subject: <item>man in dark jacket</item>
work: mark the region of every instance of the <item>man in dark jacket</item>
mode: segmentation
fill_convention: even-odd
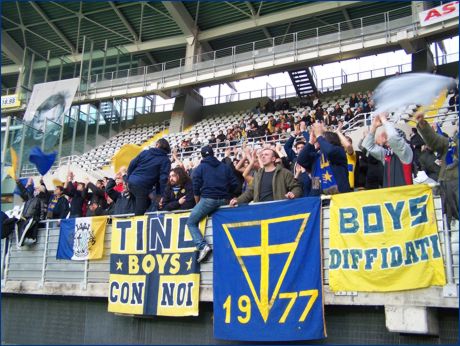
[[[167,186],[159,203],[158,210],[164,211],[181,210],[185,210],[193,208],[195,205],[192,182],[190,178],[182,167],[176,167],[169,173],[169,181]]]
[[[70,197],[70,218],[75,218],[83,216],[83,207],[85,200],[85,184],[80,182],[78,183],[72,181],[74,177],[73,173],[69,172],[67,179],[67,184],[65,189],[64,194]]]
[[[238,188],[238,182],[230,167],[216,159],[211,146],[206,146],[201,149],[201,154],[203,158],[200,164],[193,172],[193,190],[197,204],[192,210],[187,222],[187,224],[197,249],[199,250],[198,263],[206,259],[207,256],[212,250],[205,240],[198,227],[199,222],[205,217],[213,212],[221,206],[228,204],[232,192]]]
[[[69,203],[63,193],[65,189],[61,186],[56,186],[54,193],[49,200],[47,217],[50,219],[62,219],[67,218],[70,211]]]
[[[128,186],[135,199],[135,214],[140,215],[144,214],[150,204],[150,200],[148,196],[152,188],[156,188],[157,195],[162,195],[167,184],[171,165],[168,155],[170,152],[170,147],[168,141],[162,138],[156,142],[156,147],[143,151],[135,158],[131,161],[127,172]]]
[[[107,182],[106,188],[106,192],[109,197],[113,200],[113,206],[109,210],[107,214],[110,215],[114,215],[129,214],[134,213],[134,198],[128,189],[126,184],[123,179],[123,189],[121,193],[114,188],[118,185],[115,180],[110,177]]]
[[[85,189],[83,195],[88,201],[88,206],[95,204],[102,209],[107,209],[107,203],[106,199],[104,181],[102,180],[97,180],[95,184],[87,180]],[[86,215],[89,216],[96,216],[94,215]]]
[[[21,215],[17,224],[16,237],[17,246],[19,247],[23,245],[26,238],[30,240],[30,242],[35,244],[38,230],[38,221],[45,219],[46,213],[46,199],[50,196],[48,196],[46,188],[44,184],[36,187],[32,192],[24,187],[19,179],[17,179],[16,183],[19,189],[21,198],[23,199],[25,203]]]
[[[291,135],[284,145],[284,149],[286,153],[289,163],[288,162],[289,168],[294,174],[295,163],[296,164],[298,155],[305,145],[305,143],[309,141],[309,135],[306,128],[306,123],[303,121],[301,121],[299,130],[293,131],[292,130]],[[300,134],[304,137],[303,141],[302,139],[297,140],[294,147],[295,149],[294,151],[293,146],[295,140]]]

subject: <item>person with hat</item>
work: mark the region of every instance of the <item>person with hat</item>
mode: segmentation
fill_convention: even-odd
[[[262,167],[255,173],[253,181],[242,195],[237,198],[233,198],[230,202],[230,206],[234,207],[243,203],[272,201],[286,199],[292,199],[300,197],[303,195],[302,187],[291,172],[283,167],[281,164],[276,165],[276,161],[279,157],[275,150],[269,148],[265,148],[260,152],[259,159]]]
[[[384,167],[383,182],[383,187],[391,187],[409,185],[413,185],[412,176],[412,171],[413,151],[406,139],[404,131],[395,127],[393,123],[389,122],[387,118],[388,113],[382,113],[374,117],[370,131],[363,141],[362,146],[367,150],[368,154],[372,156],[383,163]],[[376,135],[377,129],[381,127],[380,133]]]
[[[204,146],[201,150],[202,159],[200,164],[193,170],[192,179],[193,190],[196,203],[190,214],[187,221],[187,225],[197,249],[199,252],[197,261],[199,263],[205,260],[212,250],[210,246],[204,239],[199,229],[198,225],[202,219],[213,212],[221,206],[228,204],[232,194],[238,187],[238,182],[230,167],[224,163],[221,162],[214,157],[214,152],[210,146]]]

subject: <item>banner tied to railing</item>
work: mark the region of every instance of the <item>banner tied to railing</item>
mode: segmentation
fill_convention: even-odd
[[[186,225],[189,213],[170,214],[161,214],[156,214],[126,218],[113,218],[112,229],[108,307],[108,311],[112,312],[140,315],[184,316],[198,316],[198,311],[200,275],[199,265],[196,261],[196,253],[194,243]],[[200,229],[204,235],[206,218],[200,224]]]
[[[214,256],[213,284],[214,296],[214,336],[219,339],[257,341],[279,341],[320,339],[326,337],[323,306],[320,217],[321,209],[319,198],[303,198],[290,201],[282,201],[274,203],[245,206],[218,210],[213,216]]]
[[[60,229],[58,246],[56,256],[57,259],[79,260],[86,260],[101,259],[103,256],[104,244],[107,220],[107,216],[98,216],[96,217],[89,217],[66,219],[60,220]]]
[[[431,188],[427,185],[408,186],[343,194],[333,195],[330,208],[330,235],[329,274],[330,288],[334,291],[357,291],[382,292],[406,290],[427,287],[433,285],[445,285],[446,281]]]

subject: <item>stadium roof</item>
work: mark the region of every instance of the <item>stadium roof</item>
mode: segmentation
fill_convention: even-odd
[[[85,52],[89,50],[89,42],[93,42],[95,50],[102,52],[108,39],[108,47],[117,47],[118,64],[133,62],[148,65],[178,59],[185,57],[186,43],[197,39],[201,44],[203,51],[217,50],[246,43],[364,17],[392,10],[405,8],[410,11],[410,1],[387,2],[349,1],[230,1],[211,2],[201,1],[128,2],[62,2],[58,1],[12,2],[7,1],[2,3],[2,69],[21,64],[25,47],[36,53],[35,61],[49,57],[56,62],[61,60],[77,62],[81,57],[84,36],[86,36]],[[426,2],[429,7],[438,5],[438,2]]]

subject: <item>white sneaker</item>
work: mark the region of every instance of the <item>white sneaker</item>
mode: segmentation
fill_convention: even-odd
[[[199,255],[197,261],[199,263],[205,260],[212,251],[212,249],[207,243],[204,248],[200,250],[199,251]]]

